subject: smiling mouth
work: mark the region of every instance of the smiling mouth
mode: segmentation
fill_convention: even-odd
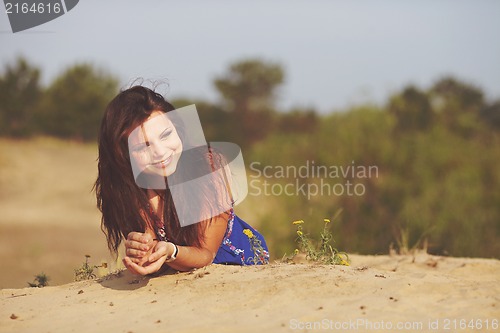
[[[163,160],[152,164],[153,167],[160,169],[167,167],[171,162],[173,158],[173,154],[167,158]]]

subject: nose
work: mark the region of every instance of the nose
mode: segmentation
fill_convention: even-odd
[[[150,142],[150,147],[152,151],[153,157],[154,162],[158,162],[162,160],[167,157],[170,151],[170,149],[169,148],[164,146],[160,141],[156,141],[154,142]]]

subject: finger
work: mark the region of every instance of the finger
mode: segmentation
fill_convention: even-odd
[[[133,262],[132,261],[130,258],[126,257],[122,260],[126,268],[132,273],[138,275],[140,275],[140,272],[135,268],[139,267],[138,265]]]
[[[124,259],[124,263],[127,268],[128,269],[134,274],[141,275],[145,275],[150,274],[157,271],[159,268],[154,267],[150,266],[143,267],[131,260],[133,259],[126,257]]]
[[[166,252],[163,248],[158,251],[155,252],[149,256],[148,261],[148,262],[152,263],[158,260],[164,256],[166,257],[167,253]]]
[[[148,260],[149,262],[153,262],[156,261],[162,257],[166,257],[169,252],[168,251],[169,244],[164,242],[159,242],[155,248],[154,252],[150,255]]]
[[[128,250],[128,248],[145,251],[149,251],[151,248],[153,244],[153,242],[152,242],[149,244],[147,244],[140,242],[132,240],[127,240],[123,243],[125,243],[125,246]]]
[[[142,251],[130,248],[126,248],[126,255],[129,257],[141,258],[145,256],[149,252],[143,251]]]
[[[133,262],[130,258],[126,257],[125,256],[124,261],[124,262],[126,266],[131,272],[136,274],[145,275],[153,273],[157,271],[158,271],[162,264],[158,261],[153,264],[146,266],[140,266]]]
[[[139,266],[143,266],[148,263],[148,257],[144,257],[140,258],[132,257],[129,256],[128,258],[133,262]]]
[[[150,274],[159,271],[162,266],[164,262],[165,261],[160,258],[161,259],[151,263],[150,263],[145,266],[142,267],[146,273],[146,274]]]
[[[134,232],[130,232],[127,236],[127,240],[135,241],[141,243],[147,244],[153,241],[153,239],[151,235],[146,233]]]
[[[127,239],[128,240],[134,240],[139,241],[143,234],[143,233],[133,231],[129,233],[128,232]]]
[[[141,266],[147,261],[143,258],[139,258],[129,257],[130,260],[140,266]]]

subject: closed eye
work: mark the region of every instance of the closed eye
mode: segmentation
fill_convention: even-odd
[[[147,147],[148,146],[144,143],[145,144],[139,144],[133,147],[132,150],[134,152],[143,152]]]
[[[166,128],[168,129],[164,130],[160,136],[161,139],[167,139],[173,131],[171,128]]]

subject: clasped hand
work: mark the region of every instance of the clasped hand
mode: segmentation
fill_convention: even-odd
[[[162,266],[167,258],[167,256],[171,251],[169,244],[164,241],[155,241],[149,233],[130,232],[127,237],[127,240],[125,241],[126,255],[123,260],[124,265],[134,274],[145,275],[157,272]]]

